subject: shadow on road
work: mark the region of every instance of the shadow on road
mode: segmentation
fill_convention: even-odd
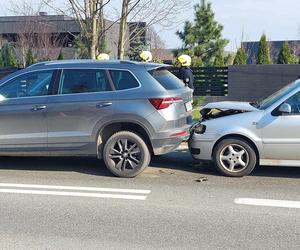
[[[92,157],[0,157],[0,169],[10,170],[41,171],[56,171],[75,172],[92,175],[111,177],[113,176],[107,169],[103,161]],[[150,164],[150,168],[152,167],[172,170],[176,170],[207,175],[219,176],[219,174],[211,163],[202,163],[192,159],[187,149],[180,149],[166,155],[152,157],[152,160]],[[254,176],[270,177],[293,178],[300,178],[300,168],[290,167],[272,167],[260,166],[255,169],[251,175]]]
[[[1,157],[0,162],[0,169],[12,170],[39,171],[56,171],[75,172],[92,175],[109,176],[113,176],[107,169],[103,161],[92,157]]]
[[[268,166],[258,166],[253,172],[251,175],[252,176],[272,177],[291,178],[300,178],[300,168],[298,167],[290,167]]]
[[[177,150],[176,151],[162,156],[156,157],[151,161],[151,166],[156,167],[171,169],[181,170],[186,171],[207,175],[211,175],[220,176],[220,175],[216,170],[212,163],[205,162],[201,162],[196,160],[193,160],[189,153],[187,149]],[[289,167],[267,166],[257,166],[250,176],[274,177],[289,178],[300,178],[300,167]]]

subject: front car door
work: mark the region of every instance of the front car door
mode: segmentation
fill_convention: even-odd
[[[278,107],[272,113],[267,115],[264,119],[268,121],[262,130],[263,144],[265,156],[266,159],[283,160],[300,160],[300,93],[298,93],[284,101],[291,106],[292,112],[288,114],[282,114],[278,112]]]
[[[113,111],[113,104],[111,100],[111,91],[113,87],[110,81],[106,70],[100,69],[77,69],[62,69],[58,90],[58,95],[49,96],[49,103],[47,109],[48,133],[48,139],[49,153],[56,155],[62,154],[77,155],[77,154],[94,155],[97,153],[96,146],[98,131],[101,125],[111,118]]]
[[[21,154],[31,153],[38,154],[47,149],[47,123],[46,118],[47,100],[47,96],[50,90],[50,86],[53,82],[56,75],[56,71],[50,70],[42,70],[23,74],[5,82],[4,84],[0,86],[0,153],[4,154],[11,152]]]

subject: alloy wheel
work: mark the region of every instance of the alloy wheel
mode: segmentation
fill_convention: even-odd
[[[140,165],[141,159],[141,150],[136,142],[133,141],[125,138],[126,139],[121,139],[117,140],[109,152],[109,158],[113,160],[115,165],[114,167],[118,170],[121,171],[131,170],[136,168]]]
[[[233,172],[240,172],[247,168],[247,167],[249,163],[249,154],[246,149],[242,146],[238,144],[230,144],[225,146],[222,150],[220,154],[220,162],[223,168],[224,168],[228,171]]]

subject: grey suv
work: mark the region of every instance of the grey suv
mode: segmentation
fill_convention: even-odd
[[[8,76],[0,82],[0,155],[53,156],[96,156],[103,159],[107,167],[114,175],[122,177],[134,177],[143,171],[150,162],[151,154],[157,155],[164,154],[175,149],[179,144],[189,136],[189,124],[191,120],[192,100],[192,90],[184,86],[182,82],[167,70],[169,66],[160,64],[148,64],[125,61],[107,61],[75,60],[73,61],[59,61],[39,63]]]

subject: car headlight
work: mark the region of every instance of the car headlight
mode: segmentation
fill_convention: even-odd
[[[193,132],[197,134],[201,134],[205,133],[206,129],[206,126],[205,125],[200,123],[197,123],[193,125],[191,129],[191,132]]]

